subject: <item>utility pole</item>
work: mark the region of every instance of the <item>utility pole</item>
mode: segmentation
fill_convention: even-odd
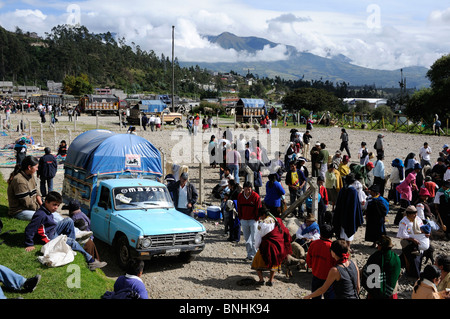
[[[174,68],[174,39],[175,33],[174,35],[175,26],[172,26],[172,104],[172,112],[175,112],[175,105],[174,96],[175,86],[174,79],[175,75]]]

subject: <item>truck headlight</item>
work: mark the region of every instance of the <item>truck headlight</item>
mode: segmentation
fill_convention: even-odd
[[[197,234],[195,237],[195,241],[194,239],[195,244],[199,244],[202,243],[203,239],[203,235],[201,234]]]
[[[142,238],[141,241],[141,247],[144,248],[149,248],[151,246],[152,242],[150,238]]]

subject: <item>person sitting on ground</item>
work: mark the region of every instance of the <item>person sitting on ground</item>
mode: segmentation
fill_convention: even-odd
[[[67,155],[67,144],[65,140],[62,140],[60,143],[56,156],[61,156],[61,158],[65,159]]]
[[[441,271],[441,276],[439,284],[437,288],[439,292],[440,291],[450,288],[450,256],[448,255],[442,255],[442,254],[437,256],[435,260],[435,264]]]
[[[20,166],[16,166],[13,172],[8,179],[7,197],[8,195],[9,210],[8,212],[9,216],[22,220],[30,221],[35,212],[43,203],[40,190],[37,184],[35,177],[39,164],[39,160],[33,156],[29,155],[22,162]],[[57,221],[62,220],[62,217],[55,211],[54,217]]]
[[[0,282],[3,283],[3,288],[16,292],[21,292],[30,293],[34,291],[37,285],[41,279],[41,275],[37,275],[27,279],[21,275],[15,272],[9,268],[3,265],[0,265]],[[6,297],[0,285],[0,299],[6,299]]]
[[[445,290],[440,292],[436,289],[439,282],[441,274],[440,270],[437,266],[433,265],[427,265],[424,269],[420,274],[419,280],[415,283],[411,297],[413,299],[446,299],[450,298],[449,292]]]
[[[135,259],[131,259],[127,264],[126,269],[126,274],[118,277],[114,285],[114,291],[116,294],[125,289],[130,289],[139,295],[139,299],[149,299],[148,294],[146,287],[141,278],[144,268],[144,261]]]
[[[73,220],[76,234],[76,238],[86,238],[83,240],[79,240],[80,244],[83,245],[84,250],[89,254],[95,259],[101,261],[100,256],[93,241],[95,236],[91,235],[92,236],[88,237],[88,233],[93,234],[91,230],[91,225],[90,220],[81,210],[81,206],[78,200],[71,200],[66,208],[69,210],[69,217]]]
[[[313,215],[309,215],[306,219],[304,223],[297,229],[295,241],[301,245],[304,249],[306,253],[311,243],[311,242],[320,238],[320,231],[319,226],[316,221],[316,219]]]
[[[420,227],[423,226],[423,222],[417,215],[417,209],[411,205],[406,208],[406,216],[400,221],[397,236],[400,240],[400,244],[402,248],[401,260],[403,265],[406,269],[407,274],[412,277],[418,278],[420,274],[421,264],[421,256],[419,248],[419,241],[416,235],[422,234]]]
[[[106,267],[107,263],[96,260],[89,254],[84,249],[76,240],[75,230],[73,220],[69,218],[65,218],[61,221],[57,222],[54,220],[53,213],[57,211],[62,202],[62,197],[59,193],[52,191],[47,196],[43,205],[36,211],[27,227],[25,229],[25,249],[28,253],[35,249],[35,243],[42,244],[46,244],[60,235],[67,235],[67,239],[66,243],[75,251],[80,252],[85,258],[88,264],[90,270]]]

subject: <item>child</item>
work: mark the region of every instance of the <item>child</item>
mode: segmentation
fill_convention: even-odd
[[[103,268],[108,264],[95,259],[83,249],[83,248],[76,240],[75,230],[73,220],[69,218],[66,218],[59,222],[55,222],[53,215],[62,203],[62,197],[59,193],[52,191],[47,194],[44,204],[36,211],[25,230],[25,243],[27,252],[33,251],[35,248],[35,242],[42,244],[48,243],[50,241],[60,235],[67,235],[67,239],[66,243],[75,251],[80,252],[85,258],[91,271],[95,270],[97,268]]]
[[[366,142],[362,142],[361,145],[361,147],[358,153],[358,157],[360,160],[360,165],[365,165],[368,163],[369,159],[369,155],[368,151],[366,147]]]
[[[226,210],[228,211],[229,215],[228,223],[229,237],[227,240],[233,242],[239,242],[240,240],[240,221],[238,217],[238,214],[236,210],[237,202],[236,200],[227,200],[226,203]]]
[[[130,289],[139,295],[139,299],[148,299],[148,293],[146,289],[145,285],[140,277],[141,277],[143,272],[144,266],[144,261],[140,260],[132,259],[128,262],[127,267],[126,274],[118,277],[114,285],[114,291],[116,294],[125,289]]]
[[[20,165],[23,160],[27,155],[27,147],[24,139],[21,139],[15,144],[14,149],[16,152],[16,165]]]
[[[62,140],[60,143],[56,157],[60,156],[63,159],[65,159],[67,154],[67,145],[65,140]]]

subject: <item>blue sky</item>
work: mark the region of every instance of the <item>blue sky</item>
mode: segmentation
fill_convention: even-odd
[[[445,1],[391,0],[339,0],[317,0],[313,1],[293,0],[195,0],[138,0],[130,1],[96,0],[69,1],[63,0],[28,0],[20,1],[0,0],[0,25],[10,31],[18,27],[25,31],[33,31],[43,36],[58,24],[80,22],[93,33],[110,31],[126,38],[129,43],[134,42],[142,48],[167,55],[171,55],[171,26],[176,25],[176,55],[180,61],[232,61],[277,60],[285,58],[285,45],[295,46],[298,50],[310,52],[322,56],[345,55],[355,64],[372,68],[393,69],[416,65],[428,67],[439,57],[450,52],[450,3],[446,5]],[[224,50],[207,42],[202,35],[209,34],[216,35],[228,31],[240,36],[258,36],[282,44],[275,48],[267,48],[254,56],[232,50]]]

